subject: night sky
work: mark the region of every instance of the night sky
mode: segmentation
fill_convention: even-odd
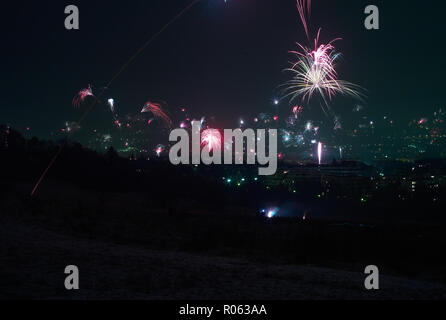
[[[278,86],[291,78],[282,72],[292,58],[288,51],[296,48],[295,42],[307,43],[294,0],[218,0],[203,0],[167,30],[130,65],[104,95],[116,99],[120,114],[137,113],[147,100],[165,100],[171,108],[185,107],[195,116],[215,117],[218,125],[227,128],[235,128],[240,117],[252,118],[261,112],[271,112],[273,98],[278,96]],[[2,64],[0,123],[7,123],[20,129],[29,126],[35,135],[45,137],[62,127],[65,121],[76,121],[82,113],[71,106],[71,100],[78,90],[91,83],[96,90],[105,85],[139,47],[191,1],[190,0],[68,1],[17,1],[3,0],[1,4]],[[344,54],[338,69],[340,78],[360,85],[368,90],[365,105],[371,115],[390,114],[401,121],[431,112],[444,106],[445,36],[445,5],[438,1],[390,1],[366,0],[335,1],[313,0],[312,35],[322,26],[322,42],[338,37],[344,38],[335,47]],[[369,4],[376,4],[380,10],[380,31],[367,31],[364,27],[364,8]],[[76,4],[80,10],[80,31],[69,31],[64,28],[64,7],[70,4]],[[87,118],[85,125],[102,128],[110,127],[110,116],[99,105]],[[332,106],[337,113],[347,118],[356,101],[340,98]],[[315,118],[323,116],[317,105],[311,107]],[[284,102],[280,107],[288,111],[290,107]]]

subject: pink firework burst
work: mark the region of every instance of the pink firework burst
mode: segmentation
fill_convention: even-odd
[[[163,109],[161,103],[153,102],[148,101],[144,106],[141,112],[142,113],[146,113],[150,112],[158,119],[167,127],[171,127],[173,123],[169,116],[166,113]]]
[[[308,63],[307,70],[310,78],[322,76],[323,80],[337,81],[337,72],[335,68],[335,63],[340,54],[336,53],[333,43],[343,39],[341,38],[337,38],[332,40],[326,44],[320,44],[320,37],[321,29],[319,29],[316,37],[314,40],[314,49],[305,47],[299,43],[297,43],[301,50],[299,51],[291,51],[289,52],[301,58],[295,63],[294,63],[291,69],[295,70],[298,67]]]
[[[73,98],[72,102],[73,106],[78,108],[85,100],[88,96],[94,96],[92,90],[91,85],[88,85],[88,88],[80,90],[77,95]]]
[[[287,82],[283,91],[284,97],[289,97],[293,100],[300,97],[302,102],[308,101],[317,93],[323,100],[326,106],[320,105],[326,114],[329,109],[329,102],[335,95],[340,94],[356,98],[362,100],[363,95],[361,87],[346,81],[338,79],[338,75],[336,69],[336,63],[341,53],[336,53],[333,43],[341,38],[334,39],[326,44],[319,44],[320,29],[314,43],[314,49],[307,48],[298,43],[300,50],[290,52],[296,55],[297,61],[293,63],[291,68],[285,70],[294,73],[293,79]]]
[[[301,114],[302,113],[304,108],[301,106],[296,105],[296,106],[293,107],[292,111],[295,116],[296,120],[298,118],[299,114]]]
[[[160,145],[162,144],[158,145],[155,149],[155,152],[158,158],[159,157],[160,157],[162,153],[163,153],[165,149],[164,145]]]
[[[215,149],[220,149],[221,151],[222,137],[218,129],[208,129],[204,131],[203,132],[201,138],[201,144],[204,146],[208,147],[208,150],[211,151]]]

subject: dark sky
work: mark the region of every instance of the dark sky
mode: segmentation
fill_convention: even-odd
[[[295,41],[307,42],[299,19],[294,0],[226,0],[202,0],[147,48],[113,84],[106,95],[115,98],[121,114],[136,113],[147,100],[166,100],[170,108],[187,107],[195,117],[215,116],[223,127],[235,127],[240,116],[253,117],[260,112],[272,111],[271,101],[278,91],[277,87],[290,78],[282,72],[292,57],[287,51],[296,48]],[[76,1],[19,1],[1,0],[2,64],[0,122],[19,127],[30,126],[35,134],[43,136],[63,126],[65,120],[76,121],[81,113],[73,109],[71,101],[76,92],[90,83],[97,88],[104,86],[133,53],[191,0],[139,0],[117,1],[94,0]],[[367,107],[371,115],[392,114],[396,119],[422,115],[444,106],[445,38],[445,6],[441,1],[313,0],[312,33],[322,26],[322,42],[338,37],[344,38],[335,45],[344,55],[339,70],[340,78],[359,84],[368,90]],[[367,31],[364,27],[364,8],[369,4],[375,4],[380,8],[381,31]],[[64,27],[64,7],[69,4],[76,4],[80,10],[80,31],[67,31]],[[98,107],[86,120],[92,125],[101,126],[105,117],[109,123],[109,115]],[[355,102],[350,100],[341,99],[333,105],[338,114],[347,116]],[[315,117],[320,116],[314,106]],[[281,108],[290,108],[284,103]]]

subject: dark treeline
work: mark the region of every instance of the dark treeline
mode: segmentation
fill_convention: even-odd
[[[0,156],[2,164],[0,171],[3,188],[8,188],[9,185],[20,182],[34,184],[62,146],[62,151],[41,184],[37,193],[47,185],[48,181],[58,181],[74,185],[79,188],[103,192],[140,192],[157,201],[174,205],[178,200],[186,199],[190,202],[210,206],[216,210],[223,210],[225,204],[247,204],[247,197],[242,194],[232,192],[222,183],[221,178],[225,173],[223,168],[216,167],[198,168],[191,166],[174,166],[170,164],[167,158],[153,158],[149,161],[143,156],[125,158],[121,156],[111,147],[103,153],[99,153],[72,141],[49,141],[36,138],[26,139],[17,131],[6,126],[0,126]],[[259,186],[251,186],[246,192],[258,193],[262,190]]]

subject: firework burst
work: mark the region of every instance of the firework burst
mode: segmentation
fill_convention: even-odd
[[[298,118],[299,114],[301,114],[303,112],[304,108],[301,106],[294,106],[292,110],[293,115],[294,114],[296,120]]]
[[[88,88],[80,90],[77,95],[73,98],[72,103],[74,107],[78,108],[85,100],[88,96],[94,96],[92,90],[91,85],[88,85]]]
[[[68,120],[65,124],[65,128],[61,130],[64,132],[71,133],[77,131],[81,129],[81,126],[76,122],[68,122]]]
[[[356,85],[346,81],[338,79],[338,75],[335,67],[340,54],[336,52],[333,43],[339,39],[335,39],[326,44],[319,44],[320,29],[314,43],[314,49],[307,48],[298,43],[300,50],[291,52],[297,57],[297,62],[293,63],[291,68],[284,70],[293,73],[293,78],[284,85],[283,94],[283,98],[290,97],[290,101],[301,98],[302,102],[309,102],[314,95],[318,94],[324,102],[322,108],[325,113],[329,110],[329,103],[335,95],[339,94],[353,97],[359,99],[363,98],[362,88]]]
[[[156,157],[160,157],[165,150],[165,146],[161,144],[157,145],[155,149],[155,154],[158,156]]]
[[[208,150],[211,151],[215,149],[220,149],[221,151],[222,137],[218,129],[208,129],[204,131],[203,132],[201,138],[201,144],[204,146],[208,147]]]
[[[163,109],[161,103],[151,102],[150,101],[146,103],[141,111],[141,113],[147,113],[149,112],[153,114],[155,118],[159,119],[166,127],[172,127],[173,122]]]

